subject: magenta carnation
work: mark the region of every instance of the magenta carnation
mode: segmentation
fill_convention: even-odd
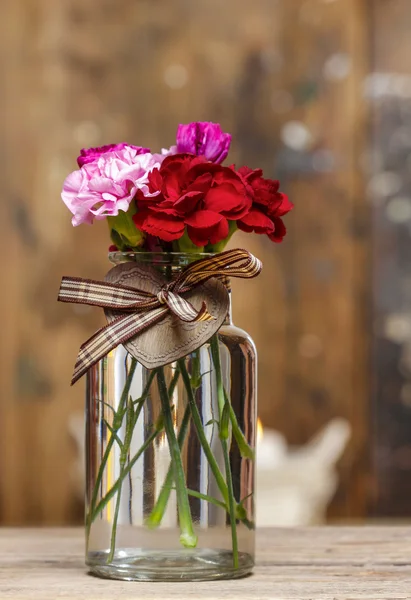
[[[164,158],[164,155],[147,153],[141,154],[138,148],[127,146],[114,145],[108,152],[98,154],[93,161],[88,162],[68,176],[63,184],[62,199],[73,215],[72,224],[76,226],[85,223],[91,224],[94,219],[101,220],[109,216],[117,216],[120,210],[126,212],[138,189],[146,196],[151,196],[148,186],[148,174],[155,168],[159,168]]]
[[[231,142],[231,135],[223,132],[220,125],[212,122],[194,122],[186,125],[180,124],[177,131],[177,153],[188,153],[200,156],[205,156],[207,160],[216,163],[222,163],[228,154]]]
[[[117,144],[110,144],[99,147],[85,149],[81,149],[80,155],[77,159],[78,166],[81,167],[88,163],[92,162],[98,159],[100,155],[112,151],[112,152],[116,151],[121,150],[127,147],[132,149],[136,151],[136,154],[140,154],[149,153],[150,149],[137,146],[130,145],[126,143],[119,143]]]

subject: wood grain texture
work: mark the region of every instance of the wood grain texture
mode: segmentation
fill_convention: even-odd
[[[51,600],[57,598],[74,600],[151,599],[193,598],[216,600],[220,598],[286,600],[405,600],[411,598],[411,527],[379,527],[343,528],[281,529],[260,531],[258,535],[257,567],[253,576],[242,580],[206,583],[134,583],[102,580],[86,575],[83,559],[84,543],[82,529],[62,529],[2,530],[0,538],[0,593],[2,600]]]
[[[256,297],[263,307],[255,335],[260,354],[259,363],[261,380],[260,407],[263,421],[285,432],[291,443],[300,444],[334,416],[346,417],[353,426],[353,437],[341,465],[342,482],[331,515],[366,515],[369,501],[369,448],[371,429],[368,398],[370,382],[368,376],[369,347],[368,309],[370,282],[366,275],[369,268],[369,210],[364,197],[364,174],[357,167],[367,142],[367,115],[362,93],[363,79],[369,69],[367,2],[280,2],[281,23],[279,49],[291,67],[277,73],[274,91],[285,90],[292,94],[293,107],[290,113],[274,113],[272,125],[280,139],[284,139],[284,126],[290,118],[306,126],[311,139],[302,150],[279,144],[275,158],[276,171],[297,206],[288,221],[289,236],[285,245],[278,249],[262,245],[265,268]],[[329,56],[342,55],[353,61],[353,68],[340,80],[326,79],[323,75]],[[318,165],[318,158],[328,156],[329,164]],[[270,394],[269,379],[278,384]]]
[[[379,34],[374,40],[374,73],[368,82],[368,96],[373,128],[373,150],[368,198],[373,210],[374,236],[373,240],[374,314],[375,331],[373,351],[375,380],[373,399],[373,409],[375,416],[375,453],[376,489],[372,510],[375,514],[386,516],[411,515],[411,504],[409,500],[411,492],[411,384],[411,301],[410,270],[411,240],[410,219],[400,214],[401,208],[411,206],[411,174],[410,165],[411,147],[410,124],[411,96],[411,81],[408,57],[411,52],[411,15],[409,3],[405,0],[388,3],[380,0],[375,3],[372,15],[374,29]],[[387,82],[385,88],[380,86],[383,81]]]
[[[254,0],[251,11],[249,0],[209,0],[205,2],[154,0],[2,0],[0,38],[4,85],[0,100],[4,120],[0,167],[3,197],[0,206],[0,230],[3,253],[0,312],[6,316],[0,346],[0,420],[2,427],[0,462],[0,522],[9,524],[68,523],[81,520],[82,508],[75,499],[69,474],[75,451],[66,428],[69,415],[83,406],[83,384],[68,387],[78,346],[104,322],[99,310],[57,305],[56,296],[62,274],[102,279],[108,267],[105,251],[108,241],[105,223],[72,229],[69,215],[59,197],[63,179],[74,167],[78,149],[118,140],[157,148],[173,144],[177,123],[195,120],[218,120],[233,136],[232,162],[264,167],[267,176],[279,177],[297,208],[287,220],[289,236],[280,248],[260,236],[237,235],[232,245],[244,246],[264,261],[264,272],[256,281],[234,283],[234,321],[252,335],[259,350],[259,387],[260,415],[264,424],[281,430],[293,444],[303,443],[333,416],[347,417],[355,433],[341,467],[342,484],[332,512],[334,516],[360,516],[366,513],[370,495],[367,443],[370,439],[367,302],[370,287],[367,276],[369,239],[368,210],[362,190],[364,180],[358,165],[365,143],[367,119],[362,96],[362,80],[368,68],[370,27],[365,0],[322,2],[315,0]],[[343,78],[326,77],[328,60],[335,55],[348,56],[352,66]],[[295,146],[295,122],[299,132],[308,130],[308,142]]]

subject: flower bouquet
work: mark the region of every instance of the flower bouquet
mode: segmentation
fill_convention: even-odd
[[[102,282],[64,276],[58,300],[103,307],[108,323],[81,346],[74,371],[72,384],[87,372],[86,426],[87,434],[86,529],[87,563],[93,573],[106,577],[136,580],[197,580],[239,577],[251,572],[254,562],[254,460],[256,396],[256,352],[252,341],[246,333],[233,325],[231,318],[230,277],[250,278],[260,274],[261,262],[244,249],[223,250],[236,230],[266,234],[273,242],[281,242],[286,232],[282,218],[293,206],[279,188],[279,182],[264,178],[261,170],[221,165],[228,153],[232,137],[215,123],[192,123],[178,127],[176,145],[155,155],[149,149],[121,143],[81,151],[77,169],[64,182],[62,199],[73,214],[73,226],[107,218],[112,242],[108,255],[114,266]]]

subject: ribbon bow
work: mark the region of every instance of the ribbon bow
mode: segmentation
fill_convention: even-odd
[[[90,368],[117,346],[136,336],[163,319],[170,311],[183,321],[190,322],[205,321],[215,319],[208,311],[204,301],[199,311],[192,304],[183,298],[183,294],[214,277],[226,277],[253,278],[261,272],[262,262],[244,249],[235,249],[222,252],[211,257],[198,260],[186,266],[176,278],[162,287],[157,295],[132,287],[106,282],[70,277],[63,277],[58,297],[59,301],[64,302],[86,304],[121,312],[121,315],[99,330],[80,347],[71,383],[74,384]]]

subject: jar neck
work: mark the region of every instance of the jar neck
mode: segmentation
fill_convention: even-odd
[[[131,251],[122,252],[121,251],[109,252],[109,259],[112,264],[116,265],[131,261],[136,263],[149,265],[158,271],[169,281],[178,276],[185,267],[201,258],[208,258],[214,256],[211,254],[170,253],[135,252]],[[231,291],[229,277],[222,281],[227,288],[229,296],[229,306],[226,318],[223,325],[232,325],[232,312]]]
[[[223,325],[231,325],[233,324],[232,319],[232,300],[231,291],[230,289],[228,293],[229,295],[229,305],[227,314],[225,319]]]
[[[151,266],[169,278],[178,275],[184,268],[200,259],[213,257],[214,255],[210,253],[197,253],[159,252],[115,251],[109,253],[108,257],[111,263],[115,265],[121,264],[127,262],[134,262]]]

